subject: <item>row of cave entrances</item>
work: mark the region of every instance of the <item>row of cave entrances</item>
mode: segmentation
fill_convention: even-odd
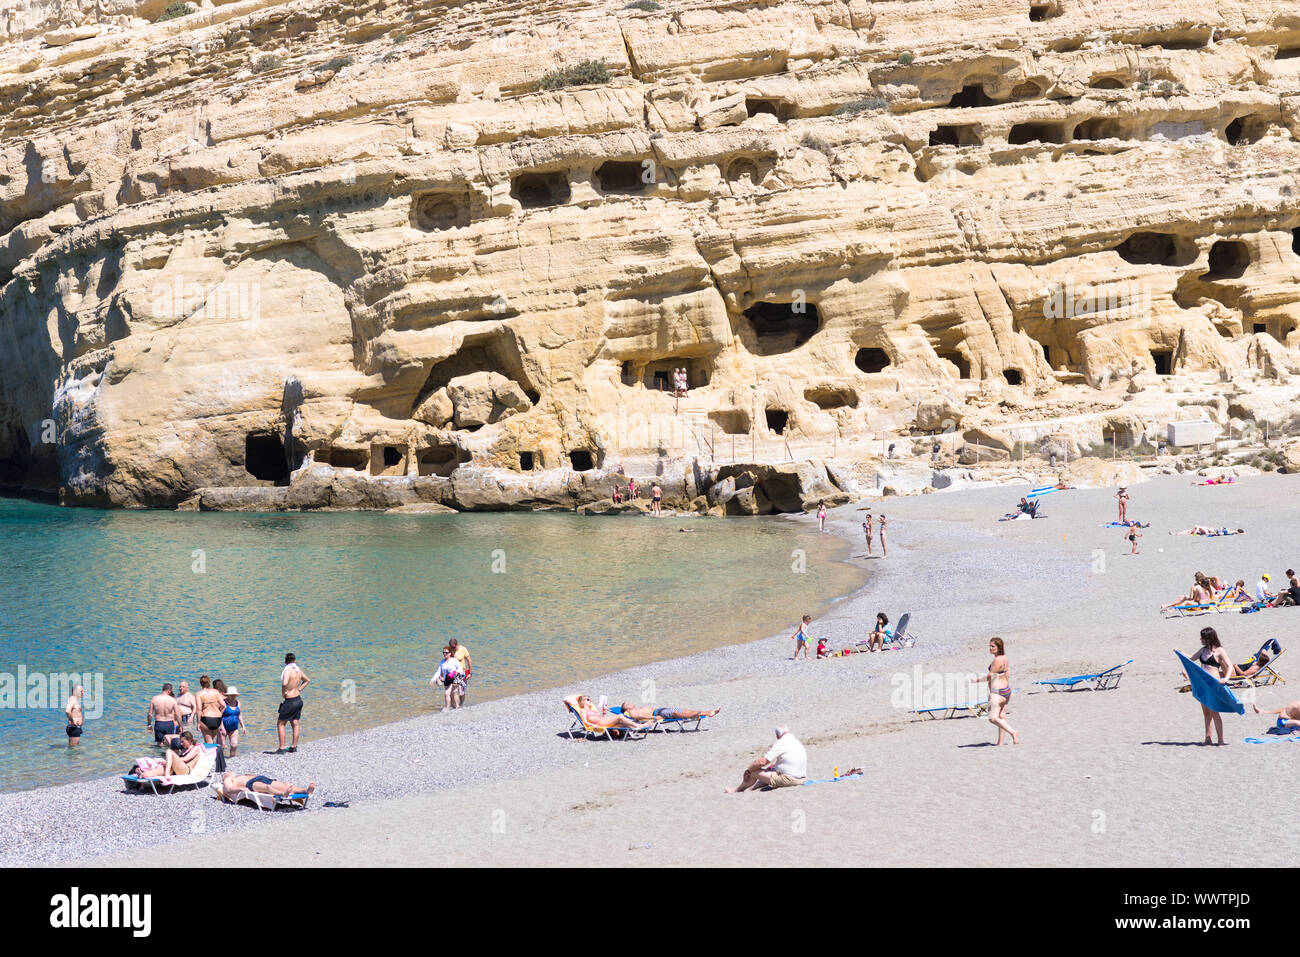
[[[411,225],[425,232],[441,231],[468,226],[472,220],[469,190],[440,190],[417,195],[412,200]],[[567,170],[521,172],[512,177],[510,195],[525,210],[561,206],[570,202],[572,191]],[[610,160],[593,171],[593,184],[602,195],[644,195],[655,184],[657,172],[649,160]],[[758,184],[762,178],[764,165],[771,166],[772,157],[742,157],[728,164],[724,172],[728,182]]]
[[[373,443],[369,449],[335,447],[320,449],[314,460],[337,469],[348,469],[376,476],[403,476],[407,474],[409,446],[399,443]],[[296,462],[291,462],[282,439],[277,433],[253,432],[246,435],[244,463],[245,470],[256,479],[280,486],[288,484],[291,472],[301,466],[304,456],[299,455]],[[470,460],[470,454],[457,446],[448,444],[434,444],[416,450],[417,475],[448,477],[457,468]],[[569,466],[575,471],[588,471],[597,467],[598,454],[586,449],[573,449],[566,454]],[[543,465],[542,455],[535,450],[518,452],[518,463],[520,471],[531,472]]]
[[[1065,122],[1024,122],[1013,125],[1008,132],[1007,143],[1013,146],[1028,145],[1036,142],[1046,144],[1066,144],[1071,142],[1113,139],[1135,139],[1137,127],[1134,121],[1117,118],[1095,117],[1071,125]],[[932,147],[946,146],[957,147],[981,146],[984,142],[979,124],[940,124],[928,134],[928,145]],[[1256,143],[1265,136],[1272,124],[1271,119],[1261,114],[1235,118],[1225,129],[1225,137],[1230,145],[1238,146]]]

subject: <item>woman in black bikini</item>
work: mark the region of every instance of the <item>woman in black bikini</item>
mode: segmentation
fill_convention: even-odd
[[[203,674],[200,678],[200,690],[197,697],[199,724],[205,744],[212,743],[216,740],[225,706],[224,694],[215,689],[209,676]]]
[[[1013,744],[1019,744],[1018,732],[1013,729],[1006,720],[1005,715],[1012,692],[1009,677],[1009,665],[1005,652],[1004,641],[999,637],[993,637],[989,643],[989,651],[994,657],[985,676],[975,678],[976,682],[987,682],[989,686],[990,717],[989,721],[999,729],[996,745],[1003,745],[1005,734],[1011,734]]]
[[[1231,676],[1236,669],[1227,653],[1221,644],[1215,628],[1207,627],[1200,631],[1201,647],[1191,656],[1191,660],[1216,679],[1222,681]],[[1213,744],[1211,733],[1212,726],[1217,735],[1219,745],[1223,745],[1223,722],[1221,714],[1202,705],[1205,727],[1205,745]]]

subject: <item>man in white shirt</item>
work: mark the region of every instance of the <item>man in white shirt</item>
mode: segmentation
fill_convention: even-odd
[[[1270,582],[1270,576],[1267,574],[1263,574],[1256,587],[1256,600],[1263,602],[1271,601],[1277,596],[1268,592],[1267,588]]]
[[[790,733],[785,725],[778,725],[775,730],[776,741],[766,754],[754,760],[746,769],[740,786],[725,789],[727,793],[737,793],[760,786],[778,788],[802,785],[806,779],[807,756],[804,746]]]

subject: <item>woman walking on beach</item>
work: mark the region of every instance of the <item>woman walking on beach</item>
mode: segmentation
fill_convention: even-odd
[[[990,716],[989,721],[998,728],[997,746],[1004,744],[1005,734],[1011,734],[1013,744],[1019,744],[1018,733],[1008,723],[1005,716],[1012,692],[1009,677],[1009,665],[1003,639],[995,636],[989,643],[989,651],[994,657],[985,676],[975,678],[976,682],[987,682],[989,686]]]
[[[212,681],[208,675],[201,675],[200,680],[200,690],[196,698],[200,728],[205,744],[214,743],[221,725],[221,720],[225,707],[225,699],[221,692],[214,688]]]
[[[819,500],[818,506],[817,517],[819,524],[819,532],[825,532],[825,524],[827,513],[824,502]]]
[[[1221,681],[1234,674],[1234,664],[1222,646],[1214,628],[1206,627],[1200,631],[1201,646],[1190,660],[1201,666],[1204,671]],[[1211,733],[1212,726],[1217,736],[1219,745],[1224,746],[1222,714],[1202,705],[1205,727],[1205,739],[1203,743],[1207,745],[1213,744]]]

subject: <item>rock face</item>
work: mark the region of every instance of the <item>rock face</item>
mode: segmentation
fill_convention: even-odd
[[[67,503],[134,505],[274,503],[388,508],[428,501],[468,508],[566,506],[605,497],[613,474],[660,475],[685,506],[706,492],[734,511],[786,510],[785,478],[740,472],[701,487],[694,469],[866,458],[908,430],[975,434],[970,450],[944,447],[949,460],[993,457],[1048,437],[1060,449],[1157,435],[1190,399],[1251,407],[1255,392],[1286,388],[1300,368],[1300,211],[1296,211],[1300,2],[1133,0],[804,0],[756,4],[685,2],[646,12],[615,2],[547,6],[408,0],[215,0],[159,23],[167,0],[17,0],[0,13],[0,402],[0,485],[56,489]],[[552,73],[603,59],[608,80],[557,88]],[[689,394],[673,396],[676,369],[687,370]]]

